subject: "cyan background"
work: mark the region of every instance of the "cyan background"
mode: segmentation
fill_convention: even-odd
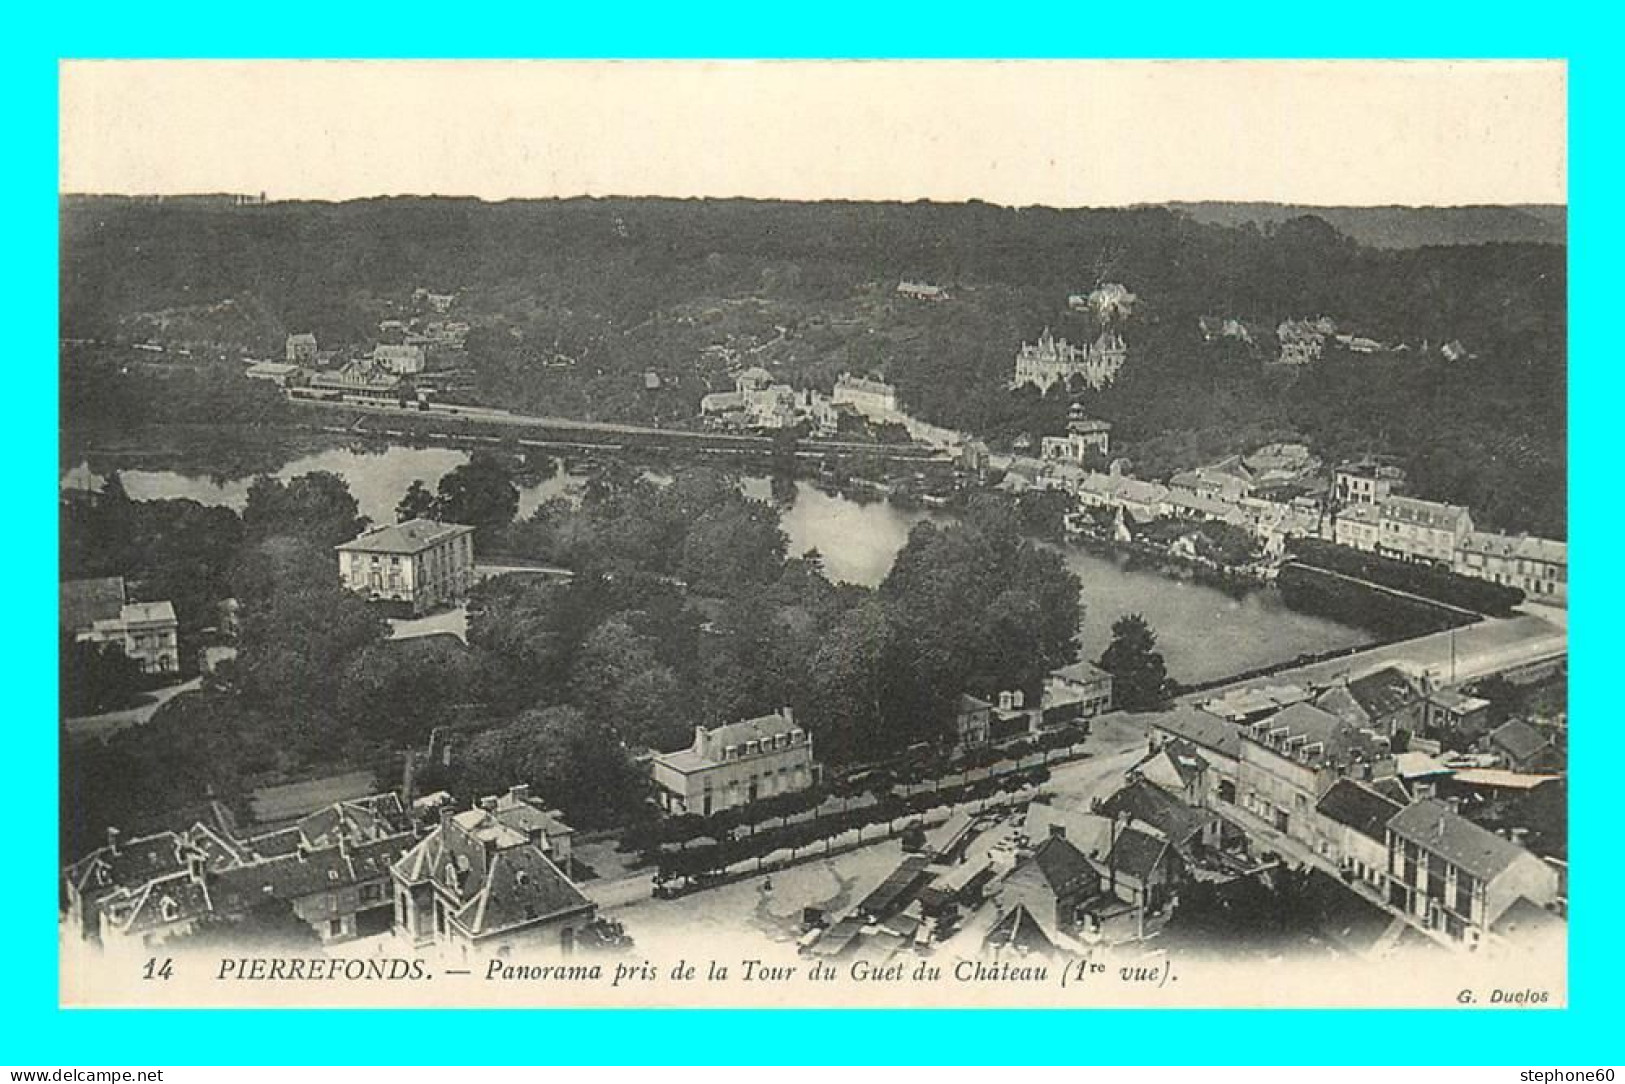
[[[10,243],[0,270],[9,304],[7,488],[21,517],[12,527],[6,781],[9,953],[0,959],[0,1063],[23,1064],[415,1063],[420,1059],[596,1062],[1219,1063],[1577,1064],[1623,1060],[1619,1003],[1619,815],[1613,684],[1604,673],[1618,593],[1604,552],[1618,499],[1612,488],[1617,377],[1619,220],[1618,15],[1582,5],[1374,3],[1340,6],[1299,3],[1009,4],[638,5],[456,5],[401,2],[364,8],[330,2],[20,5],[7,13],[3,58],[9,166],[1,174]],[[57,1009],[55,636],[56,488],[56,73],[60,57],[531,56],[595,57],[774,56],[807,57],[1561,57],[1570,60],[1571,463],[1573,778],[1571,1008],[1560,1011],[955,1011],[823,1012],[599,1011],[403,1012],[64,1010]]]

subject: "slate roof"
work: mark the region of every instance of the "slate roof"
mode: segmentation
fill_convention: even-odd
[[[452,916],[459,928],[474,938],[485,937],[593,906],[571,881],[527,835],[502,822],[495,813],[477,807],[452,816],[395,861],[390,872],[399,880],[412,885],[430,879],[444,898],[450,899]]]
[[[402,833],[366,844],[346,847],[332,846],[257,860],[222,870],[214,875],[222,907],[229,911],[253,906],[256,901],[266,898],[293,900],[371,880],[388,877],[390,863],[413,844],[411,833]]]
[[[1494,533],[1473,531],[1468,533],[1460,543],[1460,550],[1506,559],[1520,559],[1563,566],[1567,565],[1567,546],[1564,542],[1528,536],[1513,536]]]
[[[323,807],[302,818],[295,827],[307,846],[317,847],[336,842],[341,835],[354,842],[371,841],[385,835],[396,834],[408,828],[408,821],[398,795],[391,791],[377,795],[338,802]]]
[[[415,519],[402,523],[389,525],[371,530],[350,541],[339,544],[335,549],[342,552],[358,552],[409,555],[416,554],[448,539],[471,533],[476,529],[470,526]]]
[[[1051,836],[1039,845],[1028,861],[1035,865],[1054,894],[1058,898],[1080,894],[1092,894],[1098,891],[1101,877],[1083,853],[1064,837]]]
[[[1317,813],[1380,843],[1386,843],[1386,827],[1389,820],[1403,808],[1402,804],[1369,788],[1354,780],[1338,779],[1317,804]]]
[[[1107,798],[1100,808],[1105,816],[1125,816],[1155,828],[1177,846],[1183,846],[1216,818],[1211,812],[1192,807],[1153,783],[1142,778],[1131,781]]]
[[[1490,732],[1488,739],[1491,744],[1505,751],[1518,762],[1534,756],[1553,745],[1550,737],[1523,720],[1513,719]]]
[[[1160,864],[1170,845],[1167,840],[1132,827],[1121,829],[1106,861],[1107,867],[1135,878],[1143,883],[1149,880]]]
[[[527,845],[499,849],[492,859],[485,877],[463,906],[452,915],[455,922],[475,938],[492,935],[594,906],[537,847]]]
[[[170,830],[147,836],[120,841],[116,848],[110,845],[96,849],[69,866],[65,874],[75,888],[88,898],[95,898],[121,888],[131,888],[184,869],[183,838]]]
[[[1423,699],[1425,692],[1416,680],[1398,668],[1387,667],[1348,682],[1348,691],[1373,720],[1384,718]]]
[[[134,888],[122,888],[100,901],[101,911],[113,929],[126,934],[136,934],[201,917],[211,912],[212,903],[207,884],[183,870],[168,876],[154,879]]]
[[[1211,751],[1233,760],[1239,759],[1241,751],[1241,733],[1235,726],[1216,716],[1192,707],[1179,707],[1153,720],[1151,726],[1161,729],[1202,749]]]
[[[1382,503],[1382,518],[1409,525],[1413,525],[1436,530],[1455,531],[1464,525],[1464,520],[1470,523],[1469,512],[1465,507],[1407,497],[1389,497]]]
[[[1023,906],[1019,904],[995,923],[984,939],[984,947],[993,950],[1014,950],[1018,953],[1036,955],[1054,955],[1058,950],[1037,919]]]
[[[127,598],[123,577],[107,577],[66,581],[59,583],[59,628],[76,631],[89,628],[98,621],[118,618]]]
[[[1284,744],[1300,738],[1299,749],[1305,751],[1317,744],[1321,748],[1314,753],[1302,752],[1303,756],[1318,762],[1338,762],[1348,754],[1364,746],[1363,735],[1348,721],[1323,709],[1307,703],[1298,703],[1255,723],[1252,728],[1256,734],[1276,744]]]
[[[1414,803],[1396,814],[1389,822],[1389,829],[1400,838],[1414,843],[1485,881],[1492,880],[1522,858],[1534,856],[1522,847],[1465,819],[1443,803],[1432,799],[1425,799]]]
[[[1070,843],[1087,856],[1094,857],[1105,853],[1111,837],[1111,820],[1093,813],[1060,808],[1040,802],[1034,802],[1028,806],[1023,824],[1022,832],[1030,842],[1036,845],[1055,834],[1054,829],[1058,827]]]
[[[1051,672],[1051,676],[1069,682],[1087,684],[1110,678],[1109,674],[1098,666],[1086,661],[1079,661],[1057,670]]]

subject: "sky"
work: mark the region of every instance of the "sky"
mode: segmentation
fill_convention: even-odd
[[[401,194],[520,198],[590,195],[960,201],[974,198],[1005,205],[1104,206],[1183,200],[1265,201],[1320,205],[1566,203],[1566,69],[1561,62],[1499,61],[307,61],[63,61],[60,71],[60,188],[67,193],[265,192],[272,199],[338,199]]]

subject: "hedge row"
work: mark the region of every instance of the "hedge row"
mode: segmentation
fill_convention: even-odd
[[[719,875],[733,864],[784,849],[797,849],[855,830],[879,824],[890,824],[905,816],[921,814],[941,806],[989,798],[1001,791],[1014,792],[1046,783],[1051,775],[1046,767],[1039,767],[933,791],[925,791],[906,797],[891,792],[879,797],[875,804],[805,822],[758,830],[752,835],[659,854],[655,884],[660,885],[672,880],[694,880]]]
[[[1303,538],[1290,542],[1290,554],[1304,564],[1344,574],[1476,612],[1505,617],[1524,601],[1524,593],[1517,588],[1463,576],[1441,568],[1398,560],[1337,545],[1321,540]]]

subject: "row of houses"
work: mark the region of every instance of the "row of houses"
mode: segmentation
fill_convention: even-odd
[[[1141,524],[1166,518],[1225,523],[1256,535],[1266,556],[1278,556],[1292,538],[1313,538],[1384,557],[1446,569],[1461,575],[1518,588],[1532,599],[1564,606],[1567,601],[1567,545],[1559,541],[1476,530],[1467,507],[1403,495],[1404,473],[1396,467],[1371,460],[1343,464],[1334,469],[1330,497],[1320,492],[1320,462],[1303,444],[1277,443],[1172,475],[1166,484],[1133,478],[1116,463],[1106,472],[1088,469],[1083,460],[1095,451],[1103,458],[1108,447],[1110,424],[1089,419],[1078,409],[1070,420],[1067,437],[1044,437],[1042,459],[1014,455],[1004,462],[1006,477],[1001,486],[1009,490],[1056,489],[1069,493],[1084,509],[1109,509]]]
[[[219,926],[230,928],[250,921],[268,904],[288,907],[324,944],[392,933],[418,948],[437,945],[465,955],[519,946],[572,950],[595,917],[595,908],[570,879],[572,828],[520,785],[465,810],[453,810],[444,794],[406,810],[394,792],[336,803],[311,813],[287,827],[254,835],[238,835],[234,820],[219,806],[181,831],[166,830],[128,839],[110,828],[106,844],[68,866],[63,875],[63,911],[68,930],[78,938],[114,949],[130,946],[144,950]]]
[[[1476,530],[1469,509],[1462,506],[1391,494],[1376,500],[1357,500],[1336,510],[1331,518],[1331,540],[1338,545],[1399,560],[1424,563],[1469,577],[1520,589],[1533,600],[1563,605],[1567,602],[1568,559],[1566,543],[1527,535],[1512,535]]]
[[[696,726],[691,744],[681,749],[650,754],[649,771],[660,808],[669,815],[710,815],[764,799],[809,789],[822,778],[822,767],[815,758],[812,735],[798,723],[790,706],[761,716],[710,728]],[[962,754],[1003,741],[1030,736],[1093,717],[1112,709],[1112,675],[1081,660],[1048,674],[1035,704],[1019,690],[1001,691],[993,702],[965,693],[958,698],[947,740],[953,753]]]
[[[1314,694],[1283,689],[1257,698],[1252,712],[1233,701],[1179,709],[1156,719],[1151,729],[1153,746],[1195,749],[1202,761],[1202,780],[1191,790],[1199,804],[1288,851],[1335,871],[1421,931],[1446,945],[1469,948],[1507,936],[1513,918],[1520,926],[1561,924],[1563,868],[1462,816],[1447,798],[1455,772],[1426,752],[1394,752],[1398,732],[1420,732],[1429,711],[1451,711],[1415,679],[1399,671],[1383,671]],[[1498,781],[1465,773],[1467,785],[1496,785]],[[1532,912],[1545,914],[1547,922],[1531,921]]]

